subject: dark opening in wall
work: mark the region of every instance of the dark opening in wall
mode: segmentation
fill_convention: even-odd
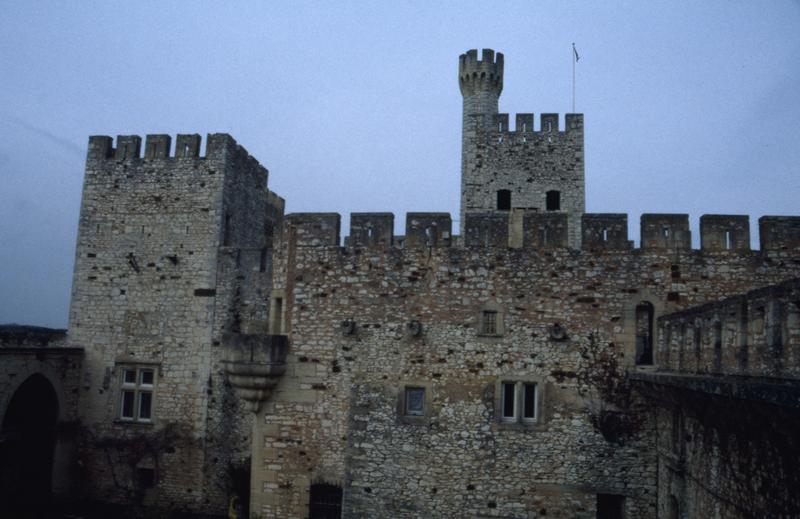
[[[678,501],[674,495],[670,495],[668,499],[667,506],[668,511],[667,516],[668,519],[680,519],[680,509]]]
[[[341,519],[342,489],[337,486],[323,483],[321,484],[314,484],[310,486],[309,519]]]
[[[623,519],[624,496],[611,494],[597,494],[597,508],[596,519]]]
[[[230,213],[225,215],[224,229],[223,242],[223,246],[230,246],[231,236],[231,217]]]
[[[722,356],[722,322],[717,320],[714,324],[714,338],[713,349],[714,353],[713,366],[714,371],[717,372],[721,370]]]
[[[546,193],[546,211],[556,211],[560,210],[560,192],[555,190],[551,190]]]
[[[147,489],[155,487],[155,470],[152,468],[136,468],[136,484],[139,489]]]
[[[43,375],[35,374],[27,378],[17,389],[11,397],[0,427],[0,498],[2,502],[1,517],[50,517],[46,512],[51,496],[54,450],[57,432],[56,427],[59,411],[58,397],[52,385]]]
[[[506,211],[511,211],[511,190],[502,189],[497,191],[497,210]]]
[[[636,365],[653,365],[653,331],[654,309],[653,305],[647,301],[643,301],[637,305],[635,310],[636,322],[636,352],[635,361]]]

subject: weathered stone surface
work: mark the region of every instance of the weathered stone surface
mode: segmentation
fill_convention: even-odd
[[[236,398],[224,372],[222,335],[229,333],[266,333],[270,282],[272,228],[283,212],[283,201],[267,190],[267,171],[227,134],[208,135],[206,157],[199,157],[199,135],[178,135],[176,152],[170,156],[169,136],[147,136],[144,157],[140,157],[140,137],[118,137],[116,151],[109,137],[91,137],[87,159],[69,324],[69,344],[85,348],[80,414],[84,435],[82,461],[91,477],[86,486],[88,498],[127,502],[134,496],[147,505],[223,513],[228,507],[231,469],[248,465],[250,422],[242,400]],[[152,420],[120,420],[123,370],[139,368],[154,369]],[[156,484],[153,488],[138,488],[136,471],[140,467],[155,469]]]
[[[73,423],[75,485],[87,499],[224,516],[232,497],[250,495],[252,517],[295,518],[315,513],[318,489],[332,492],[324,500],[342,505],[342,517],[644,518],[701,517],[797,517],[798,418],[800,262],[798,217],[760,218],[761,250],[750,251],[748,217],[705,214],[700,223],[701,250],[692,250],[688,214],[642,214],[641,249],[631,245],[625,214],[584,214],[583,114],[567,114],[561,130],[558,114],[541,114],[538,130],[532,113],[517,114],[515,131],[497,107],[503,86],[503,54],[467,52],[459,59],[459,82],[464,101],[460,235],[454,236],[448,213],[407,213],[404,236],[395,236],[392,213],[353,213],[343,247],[338,213],[296,213],[283,218],[284,201],[267,189],[267,171],[227,134],[209,135],[204,157],[199,134],[171,136],[157,135],[139,136],[89,138],[68,334],[0,326],[0,413],[22,377],[41,372],[56,386],[64,420]],[[152,395],[152,417],[123,416],[124,391]]]

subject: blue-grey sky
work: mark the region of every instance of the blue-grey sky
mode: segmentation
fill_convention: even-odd
[[[573,2],[562,1],[476,2],[84,2],[1,0],[0,27],[0,322],[66,326],[86,142],[89,135],[229,132],[270,170],[269,187],[287,199],[287,211],[337,211],[345,217],[354,211],[393,211],[400,226],[407,211],[450,211],[457,219],[459,198],[461,99],[457,83],[457,56],[470,48],[491,48],[505,53],[505,87],[500,105],[503,112],[569,112],[571,104],[571,42],[578,47],[577,111],[585,113],[587,211],[629,213],[631,237],[638,240],[638,219],[641,212],[687,212],[696,235],[699,216],[706,213],[749,214],[755,240],[757,218],[764,214],[798,214],[800,157],[800,5],[797,1]]]

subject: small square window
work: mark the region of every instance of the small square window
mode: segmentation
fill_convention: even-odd
[[[134,370],[124,370],[124,383],[127,384],[135,384],[136,382],[136,371]]]
[[[154,372],[151,370],[140,370],[140,385],[148,385],[152,386],[154,378]]]
[[[425,389],[420,387],[407,387],[405,390],[405,414],[409,416],[423,416],[425,411],[424,407],[425,393]]]

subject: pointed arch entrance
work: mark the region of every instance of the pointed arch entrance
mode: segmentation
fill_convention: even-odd
[[[47,378],[39,374],[30,375],[17,389],[10,401],[2,420],[0,431],[0,498],[4,504],[3,509],[12,512],[11,517],[31,517],[39,515],[49,505],[52,488],[53,457],[56,437],[56,425],[59,413],[58,397],[54,388]]]

